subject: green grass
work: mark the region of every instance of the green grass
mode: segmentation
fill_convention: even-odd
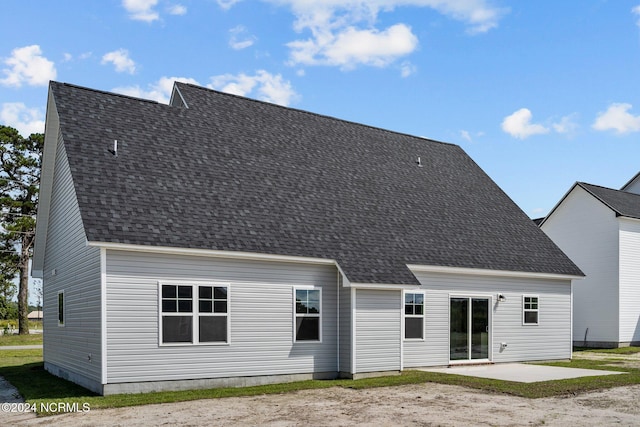
[[[0,320],[0,329],[4,329],[5,327],[10,326],[17,330],[18,328],[18,324],[17,320]],[[31,329],[38,329],[42,330],[43,326],[41,319],[40,321],[30,321],[28,322],[30,330]]]
[[[43,334],[38,334],[20,335],[15,334],[11,335],[0,335],[0,346],[8,346],[31,345],[42,345],[43,341]]]
[[[590,391],[627,385],[640,384],[640,369],[634,369],[611,366],[612,361],[575,360],[568,362],[548,363],[553,366],[620,371],[628,373],[620,375],[590,377],[534,383],[520,383],[447,374],[407,370],[400,375],[356,380],[314,380],[272,385],[238,388],[226,388],[105,396],[98,396],[81,387],[52,375],[44,370],[42,360],[42,350],[0,350],[0,374],[17,387],[26,401],[39,407],[41,403],[48,404],[55,402],[89,404],[91,409],[110,408],[205,399],[287,393],[302,390],[335,387],[344,387],[358,390],[362,389],[413,384],[424,384],[428,388],[428,382],[456,385],[492,393],[502,393],[530,398],[537,398],[564,395],[573,395]]]

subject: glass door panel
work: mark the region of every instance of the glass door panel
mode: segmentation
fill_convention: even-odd
[[[468,359],[469,346],[468,345],[468,298],[451,298],[450,303],[450,360],[464,360]]]
[[[488,359],[489,357],[488,345],[489,337],[489,299],[472,298],[471,303],[472,319],[471,332],[471,359]]]

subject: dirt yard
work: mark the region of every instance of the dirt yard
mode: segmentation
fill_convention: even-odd
[[[577,396],[531,399],[485,393],[456,386],[428,384],[360,390],[338,388],[302,391],[288,394],[238,398],[230,398],[101,410],[39,418],[32,415],[11,414],[0,421],[1,425],[36,426],[175,426],[359,426],[466,426],[470,425],[491,426],[566,426],[570,425],[589,426],[640,426],[640,385],[582,394]],[[636,365],[638,356],[626,356],[627,361]]]
[[[619,425],[626,426],[640,425],[640,386],[625,387],[571,397],[528,399],[502,395],[491,395],[455,386],[436,384],[426,384],[363,390],[355,390],[339,388],[303,391],[289,394],[239,398],[231,398],[102,410],[40,418],[29,415],[19,415],[3,420],[3,425],[54,426],[175,426],[355,426],[466,426],[471,425],[504,426],[522,425],[533,426],[566,426],[570,425],[591,426]]]

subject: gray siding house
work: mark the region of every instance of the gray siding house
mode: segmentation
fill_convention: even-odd
[[[363,377],[423,366],[571,358],[572,280],[582,277],[582,272],[495,184],[460,147],[213,91],[177,82],[169,105],[53,82],[49,90],[41,191],[33,269],[44,282],[44,357],[46,370],[102,394],[267,383],[310,378]]]

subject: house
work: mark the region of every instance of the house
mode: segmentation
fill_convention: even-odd
[[[618,190],[580,182],[573,185],[568,192],[543,220],[539,226],[585,273],[586,277],[574,291],[574,309],[573,340],[575,345],[594,347],[615,347],[633,345],[640,345],[640,173]]]
[[[310,378],[361,377],[419,367],[458,363],[564,359],[571,358],[571,287],[583,274],[459,147],[176,82],[170,105],[54,82],[49,89],[42,177],[33,268],[44,285],[44,357],[46,370],[102,394],[279,382]]]
[[[43,314],[42,310],[35,310],[28,313],[27,317],[29,320],[40,321],[43,319]]]

